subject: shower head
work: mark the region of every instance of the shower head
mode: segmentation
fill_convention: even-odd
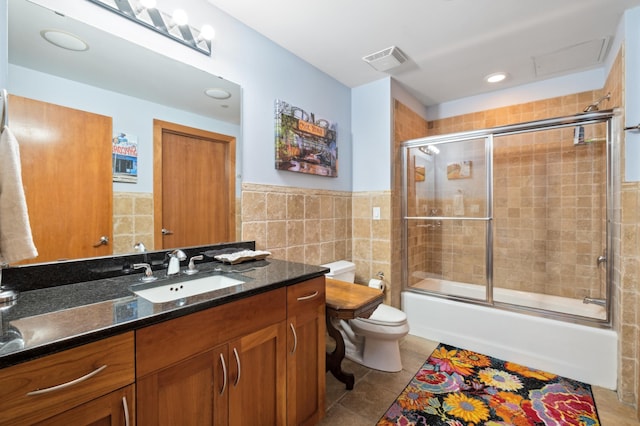
[[[609,100],[611,96],[610,92],[604,96],[600,98],[596,101],[593,103],[587,106],[583,111],[584,112],[589,112],[598,111],[599,109],[599,104],[605,100]]]

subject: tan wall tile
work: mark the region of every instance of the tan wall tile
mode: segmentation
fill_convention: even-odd
[[[276,193],[270,192],[266,194],[267,211],[266,212],[266,219],[271,220],[283,220],[287,218],[287,194],[283,193]]]

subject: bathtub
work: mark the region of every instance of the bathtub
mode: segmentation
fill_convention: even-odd
[[[617,334],[612,330],[593,327],[490,307],[471,304],[408,290],[402,292],[402,309],[406,312],[410,328],[410,334],[428,339],[479,352],[499,359],[511,361],[615,391],[617,382]],[[476,285],[428,280],[434,283],[421,283],[420,288],[426,289],[427,285],[437,285],[439,292],[460,295],[468,290],[468,297],[478,297],[484,293],[484,288]],[[494,299],[519,304],[513,297],[520,297],[527,293],[496,288]],[[577,301],[581,307],[593,312],[601,306],[585,305]],[[535,298],[538,305],[544,307],[545,303],[538,294]],[[561,298],[552,298],[550,303],[557,304]],[[525,306],[532,306],[530,296]]]

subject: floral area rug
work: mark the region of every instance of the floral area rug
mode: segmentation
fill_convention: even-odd
[[[473,426],[480,425],[495,426],[580,425],[589,426],[600,425],[590,385],[513,363],[504,361],[474,352],[440,344],[380,420],[377,425],[456,426]]]

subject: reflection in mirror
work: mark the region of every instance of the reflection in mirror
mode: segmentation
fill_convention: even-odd
[[[105,32],[25,0],[9,0],[9,61],[8,88],[10,99],[26,98],[61,107],[106,117],[111,120],[111,137],[124,133],[137,142],[137,175],[134,182],[114,182],[110,185],[112,192],[98,204],[97,209],[112,210],[111,229],[99,235],[86,236],[86,241],[76,243],[78,236],[73,234],[73,229],[52,242],[62,247],[66,241],[87,246],[88,254],[75,254],[62,250],[46,258],[36,258],[36,263],[71,258],[100,256],[133,252],[135,244],[142,242],[149,250],[163,248],[161,241],[154,241],[154,194],[154,181],[162,177],[154,175],[154,120],[159,120],[228,137],[236,142],[235,155],[240,154],[240,108],[241,90],[238,85]],[[94,176],[68,177],[74,167],[67,167],[65,173],[51,176],[46,185],[24,185],[27,199],[42,199],[48,185],[66,187],[70,179],[81,179],[89,186]],[[76,35],[89,47],[85,50],[72,50],[60,48],[45,40],[40,32],[52,29]],[[10,113],[9,127],[37,141],[40,136],[53,134],[50,128],[42,127],[43,120],[20,121],[20,117]],[[42,203],[30,203],[29,208],[34,236],[37,241],[34,221],[50,212],[42,212]],[[72,143],[68,128],[59,140],[63,151]],[[56,218],[49,215],[45,225],[49,231],[65,227],[55,224]],[[93,247],[104,236],[110,236],[108,247],[101,245]],[[30,168],[23,165],[23,179],[27,182]],[[240,169],[241,159],[235,158],[235,168]],[[229,98],[220,99],[219,93],[229,93]],[[239,180],[235,185],[236,197],[239,192]],[[206,90],[219,98],[205,96]],[[22,148],[26,139],[18,138]],[[235,240],[234,229],[230,237]],[[240,226],[237,220],[235,229]]]

